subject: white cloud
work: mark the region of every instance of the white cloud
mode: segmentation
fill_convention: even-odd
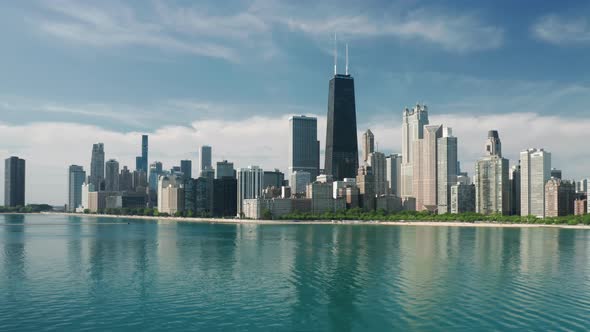
[[[549,15],[540,18],[533,24],[531,29],[534,36],[543,41],[555,44],[573,44],[586,43],[590,42],[590,23],[586,17],[563,17],[556,15]]]
[[[134,158],[140,151],[140,132],[119,133],[93,126],[68,123],[35,123],[24,125],[9,125],[0,123],[0,161],[11,155],[17,155],[27,160],[27,202],[48,202],[61,205],[66,201],[67,185],[67,167],[71,164],[80,164],[88,168],[92,143],[105,142],[106,158],[117,158],[122,165],[134,166]],[[564,178],[580,178],[590,176],[590,153],[587,148],[587,142],[580,138],[590,131],[590,120],[541,115],[534,113],[515,113],[484,116],[474,116],[451,114],[436,114],[431,111],[431,124],[441,123],[453,128],[453,132],[459,139],[459,154],[464,170],[473,173],[473,163],[483,154],[483,146],[488,130],[493,129],[499,130],[505,156],[515,163],[520,150],[531,147],[545,148],[553,154],[553,166],[564,170]],[[217,120],[195,121],[190,127],[176,126],[167,126],[150,133],[150,161],[161,160],[166,168],[179,164],[180,159],[192,159],[195,168],[197,159],[196,152],[201,144],[213,145],[214,160],[228,159],[235,162],[238,168],[252,164],[259,165],[266,169],[278,168],[285,171],[287,167],[288,125],[287,116],[255,117],[239,120]],[[399,152],[401,136],[401,112],[397,118],[375,119],[365,124],[359,124],[359,134],[368,128],[374,132],[381,152]],[[324,116],[319,116],[318,135],[323,147],[326,123]],[[35,133],[28,136],[22,133]]]

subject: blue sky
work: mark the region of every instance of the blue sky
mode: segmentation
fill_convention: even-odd
[[[301,113],[325,117],[328,82],[333,70],[333,33],[338,33],[340,56],[339,68],[344,71],[344,42],[350,45],[350,70],[355,78],[359,129],[376,128],[377,139],[386,152],[397,151],[402,109],[419,101],[429,104],[432,122],[447,120],[463,145],[464,166],[476,160],[487,129],[471,132],[466,124],[488,125],[498,129],[512,158],[530,145],[552,149],[555,164],[571,177],[589,177],[590,154],[578,143],[588,136],[590,95],[588,56],[590,52],[590,4],[579,1],[237,1],[13,1],[0,4],[0,37],[4,45],[0,57],[0,140],[0,157],[16,154],[29,158],[34,181],[50,187],[63,186],[68,162],[87,165],[92,141],[105,141],[107,153],[132,167],[141,132],[151,133],[155,158],[173,163],[181,157],[194,159],[199,144],[213,144],[214,157],[233,159],[241,166],[252,163],[285,169],[286,137],[282,125],[285,116]],[[225,141],[232,135],[215,135],[232,127],[237,138],[250,137],[240,154],[231,149],[236,142]],[[31,201],[54,200],[48,188],[29,194]],[[40,160],[42,145],[54,146],[55,161]],[[533,123],[556,131],[552,134],[533,128],[523,129]],[[278,135],[280,144],[266,142],[270,133]],[[276,133],[268,126],[275,121],[281,128]],[[323,142],[323,127],[318,135]]]

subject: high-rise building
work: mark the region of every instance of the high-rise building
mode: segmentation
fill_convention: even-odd
[[[319,175],[320,159],[320,151],[319,142],[317,138],[317,118],[313,117],[302,116],[293,116],[289,118],[289,155],[288,159],[289,165],[289,175],[296,171],[302,171],[310,173],[313,180]]]
[[[509,168],[509,161],[501,156],[501,143],[497,130],[492,130],[488,132],[488,138],[485,145],[485,156],[476,163],[475,178],[474,176],[476,195],[476,212],[487,215],[492,214],[502,214],[506,215],[510,214],[510,191]]]
[[[356,184],[359,190],[360,198],[360,206],[366,211],[370,211],[375,210],[376,205],[375,202],[375,180],[370,166],[362,165],[364,166],[359,167],[356,179]]]
[[[280,172],[280,170],[276,169],[273,171],[264,171],[263,187],[265,188],[270,187],[280,188],[283,186],[284,182],[284,173]]]
[[[137,171],[137,170],[132,173],[132,190],[136,191],[137,192],[141,192],[146,193],[146,188],[148,188],[148,184],[147,173],[143,171]]]
[[[225,177],[236,178],[236,172],[234,168],[234,164],[231,162],[226,161],[228,160],[224,160],[216,163],[216,179],[221,179]]]
[[[98,143],[94,144],[93,143],[91,162],[90,174],[88,183],[92,183],[96,191],[100,191],[103,182],[105,177],[105,162],[104,143]]]
[[[355,100],[354,80],[352,76],[347,73],[344,75],[335,73],[334,77],[330,80],[329,89],[325,158],[325,173],[333,176],[334,181],[341,180],[347,178],[355,177],[358,167],[358,149]]]
[[[521,215],[520,206],[520,185],[521,187],[520,180],[520,165],[513,165],[510,171],[510,175],[511,201],[510,203],[511,215]]]
[[[237,182],[236,177],[226,176],[224,177],[215,179],[213,185],[213,216],[218,217],[235,217],[237,213],[236,209],[237,205]]]
[[[105,191],[110,192],[119,191],[119,163],[114,159],[109,159],[105,164]]]
[[[82,186],[85,182],[86,178],[86,173],[82,166],[74,165],[70,165],[68,171],[68,211],[73,212],[81,205],[82,201]]]
[[[184,189],[185,195],[185,211],[191,211],[194,216],[203,217],[209,217],[213,216],[214,188],[213,189],[214,179],[200,177],[196,179],[185,178],[185,185]]]
[[[188,179],[192,178],[192,161],[190,160],[181,160],[181,162],[180,169],[183,174],[184,177]]]
[[[574,204],[574,214],[577,215],[584,215],[588,213],[587,206],[587,196],[585,195],[580,195],[575,199]]]
[[[576,192],[579,193],[587,193],[588,189],[588,179],[583,179],[581,180],[576,182]]]
[[[562,179],[562,171],[558,169],[554,168],[552,168],[550,172],[550,176],[557,179]]]
[[[545,188],[545,217],[553,217],[573,215],[574,213],[575,187],[575,183],[568,181],[564,181],[559,178],[553,177],[547,181]]]
[[[362,143],[363,159],[364,163],[367,163],[369,159],[369,155],[374,152],[375,152],[375,140],[374,135],[369,128],[367,131],[363,133],[362,139]]]
[[[25,160],[18,157],[13,156],[5,159],[5,186],[4,197],[5,201],[4,205],[8,207],[25,206],[25,183],[26,173]]]
[[[386,158],[386,175],[390,192],[392,194],[396,196],[401,197],[401,168],[403,160],[401,154],[392,154]]]
[[[371,152],[367,157],[367,163],[371,168],[374,181],[374,194],[378,196],[385,195],[389,193],[387,178],[387,166],[386,159],[384,154],[380,152]]]
[[[292,192],[296,194],[302,194],[306,193],[306,189],[307,185],[311,183],[311,176],[309,172],[301,171],[295,171],[291,173],[289,180],[289,184],[292,188]]]
[[[123,167],[120,172],[119,177],[118,184],[119,182],[119,191],[121,191],[130,192],[134,190],[133,181],[134,180],[133,175],[127,166],[123,166]]]
[[[185,201],[184,194],[184,181],[183,177],[175,175],[161,175],[158,180],[158,202],[157,206],[158,212],[173,215],[177,212],[181,212],[184,211],[184,205]]]
[[[413,158],[412,162],[413,168],[413,190],[416,201],[416,211],[426,210],[433,211],[437,209],[437,143],[438,139],[442,137],[442,125],[428,125],[424,127],[424,138],[416,140],[413,145]]]
[[[145,172],[149,171],[148,170],[148,135],[142,135],[142,157],[141,155],[142,161],[142,166],[141,170]]]
[[[543,218],[545,214],[545,185],[550,178],[551,170],[551,154],[543,149],[528,149],[520,153],[521,177],[521,215],[526,217],[530,215]]]
[[[158,180],[160,176],[164,174],[163,167],[162,163],[158,161],[154,161],[150,166],[149,173],[149,180],[148,182],[150,190],[155,191],[156,193],[159,180]]]
[[[248,199],[257,198],[262,196],[263,186],[264,170],[257,166],[250,166],[247,168],[241,168],[237,173],[237,216],[242,218],[243,212],[243,200]]]
[[[199,168],[201,171],[207,169],[212,168],[212,150],[211,146],[209,146],[203,145],[205,146],[201,146],[200,153],[200,166]]]
[[[458,164],[458,147],[457,138],[452,136],[452,129],[444,127],[443,130],[442,137],[437,139],[437,192],[438,214],[451,213],[451,186],[457,184]]]
[[[475,212],[475,185],[470,184],[457,183],[451,186],[450,195],[450,208],[449,213],[456,214],[470,212]]]
[[[427,105],[418,105],[411,109],[406,108],[403,113],[402,132],[402,158],[403,156],[401,172],[401,195],[403,199],[414,197],[413,184],[413,160],[414,154],[413,152],[414,142],[423,138],[424,126],[429,124]]]

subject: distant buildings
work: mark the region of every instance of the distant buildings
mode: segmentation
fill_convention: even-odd
[[[355,176],[358,168],[358,149],[355,98],[354,81],[353,77],[347,74],[343,75],[335,73],[334,77],[330,80],[329,89],[326,142],[325,157],[325,173],[333,176],[334,181],[341,180],[345,178],[350,178]]]
[[[239,217],[243,215],[243,202],[245,199],[249,199],[261,197],[263,189],[264,170],[257,166],[250,166],[247,168],[241,168],[237,173],[237,216]]]
[[[119,183],[119,191],[123,191],[128,192],[135,190],[134,189],[133,175],[127,166],[123,166],[123,167],[120,172],[118,181]]]
[[[93,185],[96,191],[100,191],[104,186],[103,182],[105,177],[105,162],[104,143],[97,143],[93,144],[90,171],[90,175],[88,181],[90,183]]]
[[[142,135],[141,154],[141,156],[136,157],[136,170],[139,171],[148,172],[148,135]]]
[[[264,171],[263,186],[264,188],[271,187],[280,188],[283,186],[284,182],[284,173],[280,172],[280,170],[276,169],[273,171]]]
[[[521,187],[520,178],[521,178],[520,173],[520,169],[521,169],[520,165],[515,165],[511,168],[509,178],[510,176],[510,183],[511,193],[510,197],[511,199],[510,203],[511,215],[521,215],[520,204],[521,195],[520,192]]]
[[[366,211],[370,211],[375,210],[376,206],[375,201],[375,179],[370,166],[362,166],[359,167],[356,179],[356,185],[359,191],[359,205],[362,209]]]
[[[82,187],[86,180],[86,173],[82,166],[75,165],[71,165],[68,169],[68,201],[67,210],[70,212],[75,212],[78,207],[82,205]]]
[[[526,217],[530,215],[543,218],[545,214],[545,185],[550,178],[551,170],[551,154],[543,149],[528,149],[520,153],[521,177],[521,215]]]
[[[293,116],[289,118],[289,140],[288,163],[288,174],[290,175],[294,172],[299,171],[308,172],[313,180],[319,175],[320,159],[320,150],[319,141],[317,138],[317,118],[313,117],[302,116]]]
[[[215,179],[213,183],[213,216],[218,217],[235,217],[237,214],[237,181],[235,177],[229,176]]]
[[[305,194],[306,192],[307,185],[311,183],[311,175],[309,172],[301,171],[295,171],[290,174],[289,183],[291,187],[293,194]]]
[[[159,177],[164,174],[163,167],[162,163],[158,161],[154,161],[154,162],[150,164],[149,175],[149,187],[151,191],[155,192],[157,191],[158,181]]]
[[[561,180],[560,178],[552,177],[547,182],[545,186],[545,217],[554,217],[565,216],[574,214],[575,184],[571,182]]]
[[[475,212],[476,200],[475,202],[476,190],[475,185],[458,183],[451,186],[450,191],[450,213],[455,214],[471,212]]]
[[[389,194],[389,184],[387,180],[387,164],[386,159],[384,154],[380,152],[371,152],[367,157],[367,164],[371,167],[374,180],[374,194],[378,196],[383,195]]]
[[[183,173],[184,177],[188,179],[192,178],[192,161],[190,160],[181,160],[180,163],[181,172]]]
[[[488,131],[488,137],[485,146],[485,156],[476,163],[475,175],[474,180],[475,180],[476,200],[476,212],[484,215],[495,214],[501,214],[506,215],[510,214],[510,194],[509,161],[502,157],[501,143],[498,132],[495,130]]]
[[[25,160],[15,156],[5,159],[4,196],[4,206],[9,207],[25,206],[25,191],[26,165]]]

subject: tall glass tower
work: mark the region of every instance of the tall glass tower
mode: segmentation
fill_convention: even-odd
[[[332,176],[335,181],[356,177],[358,166],[358,149],[354,84],[354,80],[352,76],[347,74],[335,74],[330,81],[329,88],[327,127],[325,158],[325,173]]]
[[[319,144],[317,137],[317,118],[304,116],[293,116],[289,118],[289,134],[290,138],[289,151],[289,175],[297,171],[302,171],[309,172],[313,181],[319,174],[320,155]]]

